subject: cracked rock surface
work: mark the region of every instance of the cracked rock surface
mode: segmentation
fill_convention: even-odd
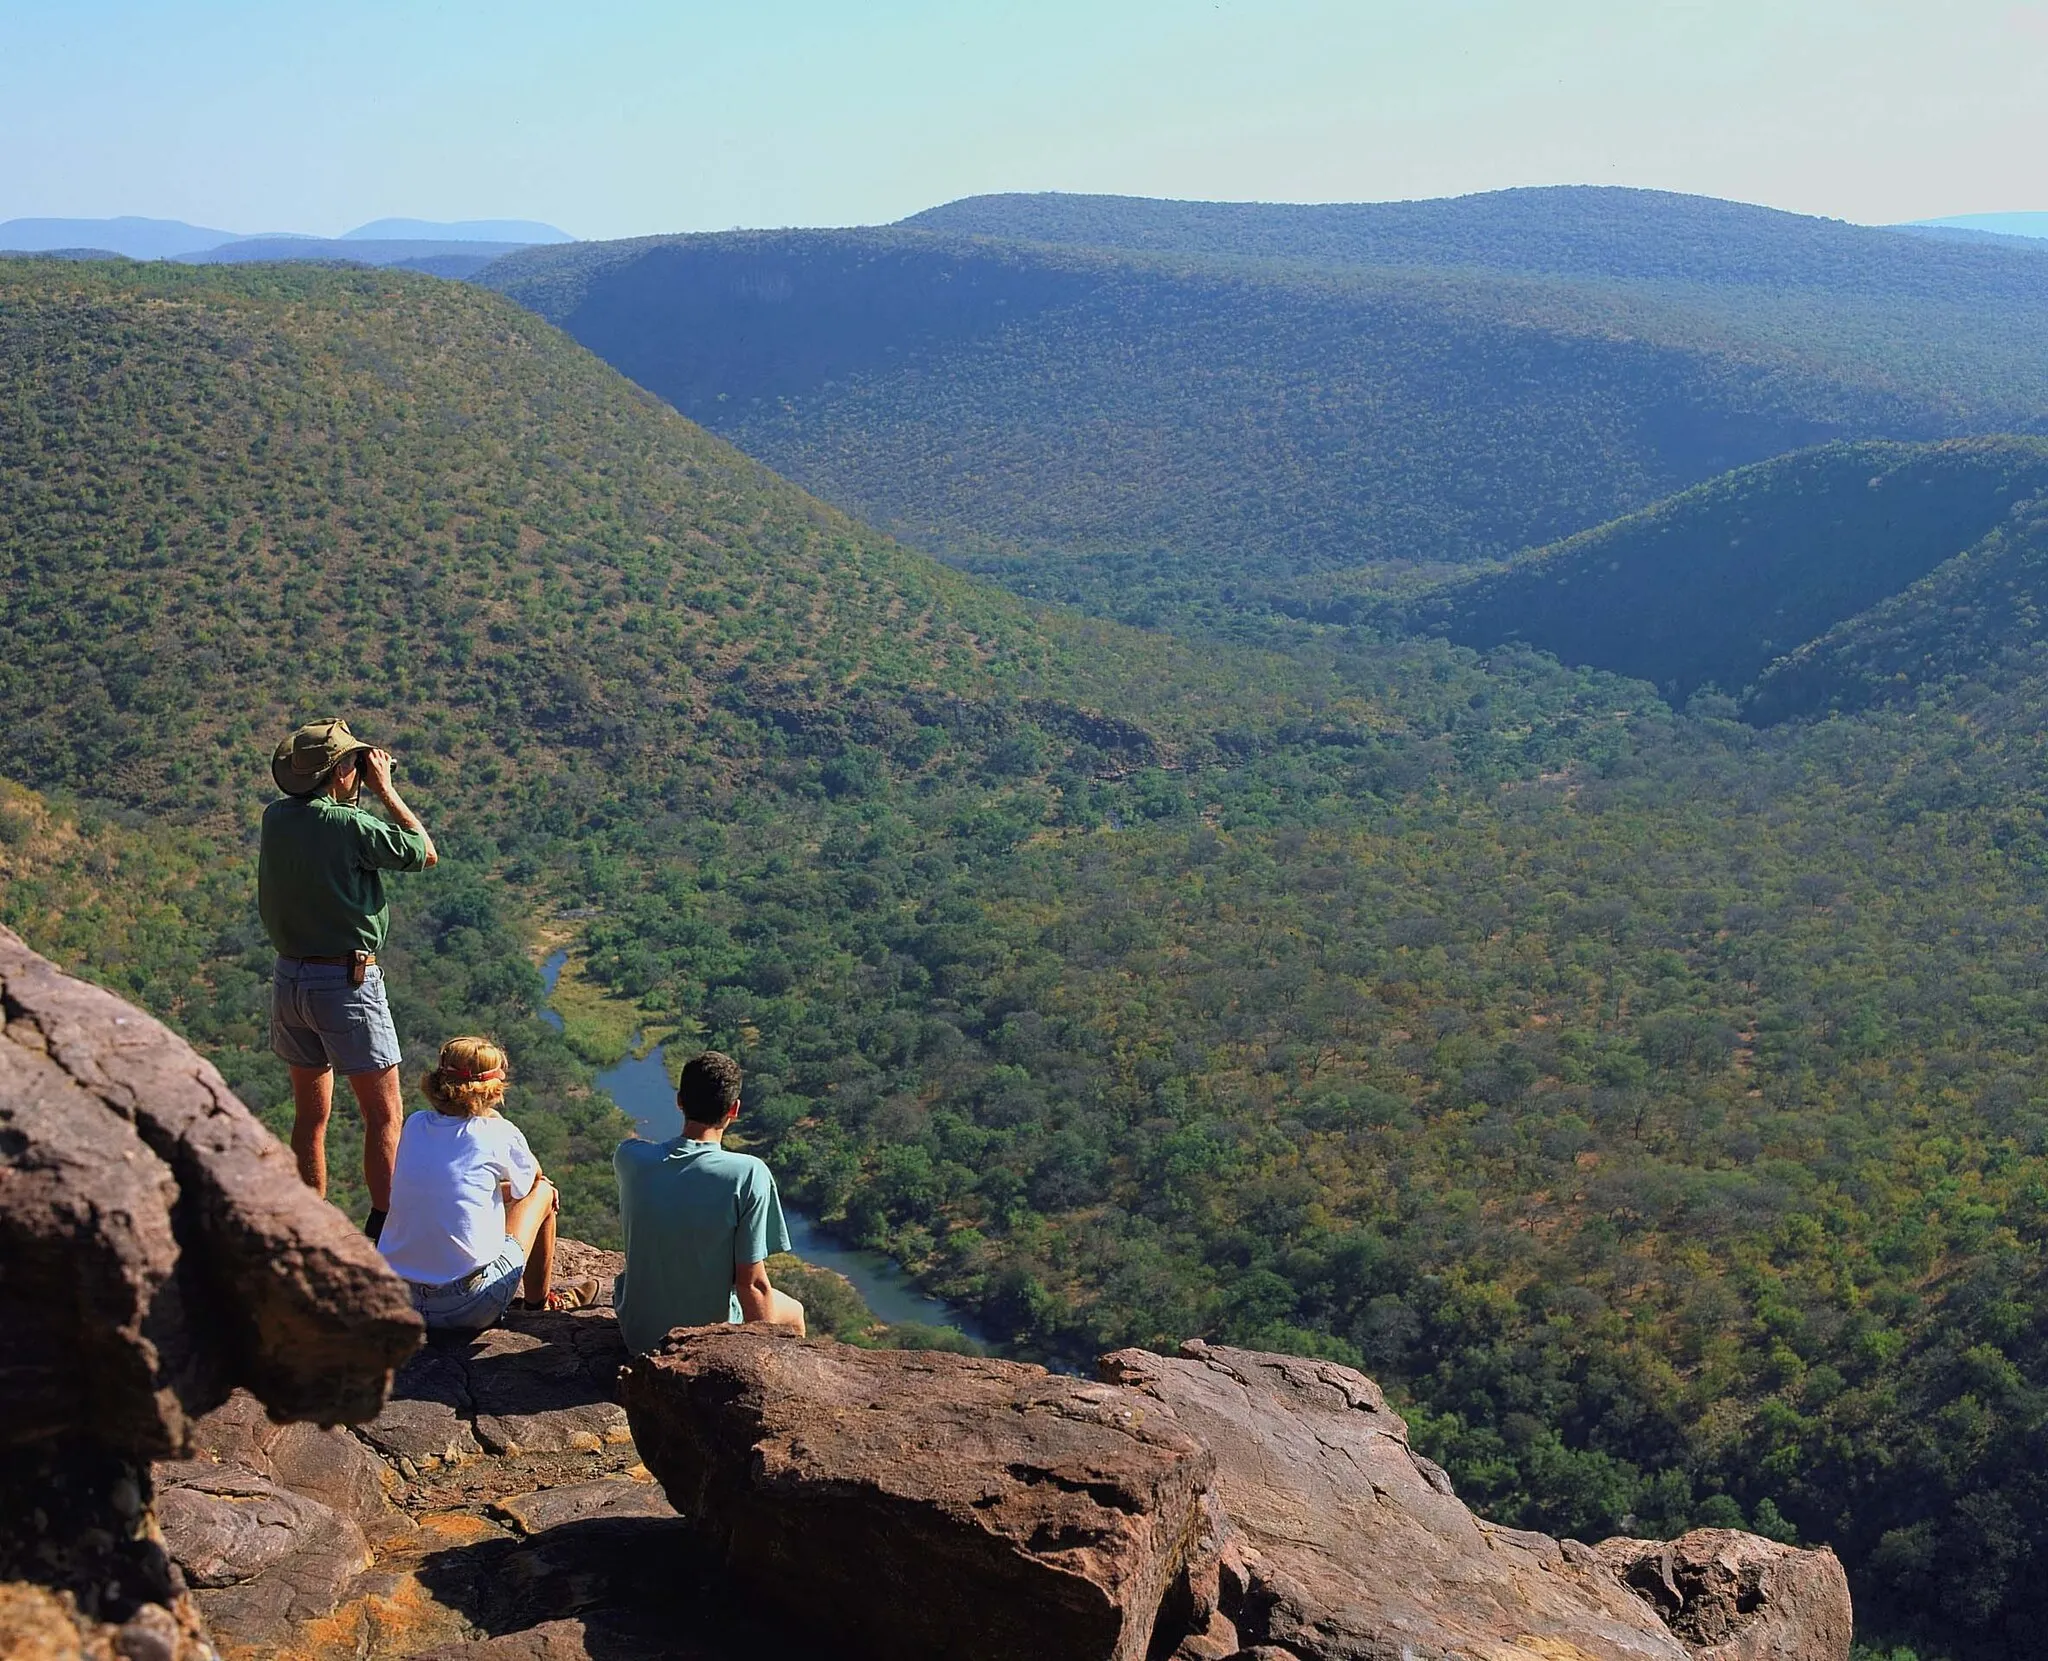
[[[1459,1503],[1444,1472],[1409,1448],[1406,1425],[1370,1379],[1335,1363],[1188,1342],[1175,1358],[1129,1349],[1103,1357],[1102,1374],[1152,1400],[1216,1452],[1216,1494],[1229,1523],[1221,1600],[1247,1652],[1271,1661],[1441,1661],[1469,1657],[1494,1661],[1724,1661],[1724,1651],[1692,1648],[1647,1600],[1626,1590],[1593,1547],[1488,1524]],[[1785,1629],[1787,1648],[1754,1651],[1755,1656],[1846,1661],[1848,1593],[1842,1587],[1839,1645],[1825,1620]],[[1801,1560],[1833,1557],[1770,1547]],[[1750,1661],[1747,1650],[1725,1652],[1725,1661]]]
[[[1801,1550],[1740,1531],[1701,1528],[1669,1542],[1621,1538],[1609,1539],[1596,1548],[1603,1563],[1682,1638],[1696,1661],[1835,1661],[1850,1654],[1853,1623],[1849,1587],[1841,1565],[1830,1550]]]
[[[397,1373],[385,1408],[372,1422],[341,1429],[276,1423],[244,1392],[196,1425],[191,1458],[157,1464],[162,1532],[226,1661],[353,1661],[365,1657],[436,1657],[443,1661],[759,1661],[807,1654],[751,1622],[639,1460],[617,1392],[624,1354],[611,1308],[602,1304],[570,1313],[512,1312],[505,1325],[471,1338],[435,1337]],[[607,1288],[619,1258],[564,1240],[557,1254],[564,1276],[595,1275]]]

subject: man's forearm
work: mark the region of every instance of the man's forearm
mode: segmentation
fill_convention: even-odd
[[[425,864],[430,867],[438,863],[438,855],[433,841],[422,820],[404,801],[394,785],[379,792],[379,798],[382,804],[401,827],[420,836],[426,844]]]

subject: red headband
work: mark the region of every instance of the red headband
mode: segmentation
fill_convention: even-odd
[[[506,1077],[504,1067],[494,1067],[478,1073],[461,1073],[445,1067],[440,1070],[445,1082],[473,1083],[502,1081]]]

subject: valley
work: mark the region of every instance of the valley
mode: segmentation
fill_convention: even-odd
[[[837,1245],[890,1259],[1002,1348],[1055,1363],[1196,1334],[1368,1369],[1479,1511],[1584,1539],[1720,1523],[1839,1549],[1870,1629],[1989,1659],[2037,1619],[2048,1523],[2033,1456],[2048,1415],[2048,1107],[2035,1058],[2048,1013],[2039,579],[2048,263],[2035,253],[1712,215],[1601,199],[1557,248],[1494,216],[1280,235],[1219,216],[981,202],[880,231],[695,237],[522,252],[465,286],[406,272],[9,260],[0,275],[0,917],[38,949],[168,1018],[276,1128],[290,1109],[260,1024],[268,954],[248,901],[267,747],[292,720],[339,710],[391,748],[447,863],[398,891],[390,980],[409,1054],[469,1027],[507,1042],[517,1119],[565,1190],[565,1229],[602,1246],[616,1238],[609,1153],[627,1125],[592,1048],[549,1022],[540,960],[566,946],[624,1028],[732,1050],[748,1067],[747,1141]]]
[[[1227,634],[1280,616],[1347,622],[1403,572],[1498,558],[1579,533],[1742,465],[1833,440],[2041,431],[2048,422],[2048,259],[1650,191],[1503,191],[1449,202],[1304,208],[1049,197],[967,199],[882,229],[703,235],[532,249],[493,264],[475,279],[527,305],[680,410],[839,506],[931,552],[1025,592],[1133,622]]]

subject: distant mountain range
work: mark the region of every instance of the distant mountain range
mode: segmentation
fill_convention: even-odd
[[[176,221],[125,216],[111,219],[23,218],[0,223],[0,251],[25,252],[96,250],[135,259],[240,260],[346,259],[373,265],[413,265],[420,260],[479,255],[461,276],[500,254],[528,245],[569,243],[575,239],[554,226],[526,220],[478,220],[443,223],[409,219],[382,219],[361,225],[332,239],[291,232],[238,233]]]
[[[511,219],[487,219],[452,222],[437,222],[400,218],[388,218],[370,222],[342,234],[341,241],[446,241],[529,245],[569,243],[577,240],[570,234],[543,222]]]
[[[0,250],[34,252],[97,248],[136,259],[168,259],[197,253],[236,239],[237,233],[193,225],[180,221],[125,216],[108,219],[44,218],[19,218],[0,223]]]
[[[1964,230],[2006,236],[2048,240],[2048,211],[2025,212],[2005,212],[1963,215],[1917,221],[1904,228],[1923,229]]]

